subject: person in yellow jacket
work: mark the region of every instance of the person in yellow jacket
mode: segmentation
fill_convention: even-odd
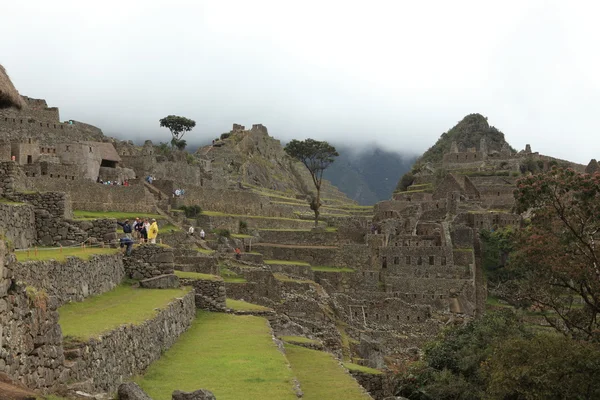
[[[156,242],[156,238],[158,234],[158,228],[157,224],[156,219],[152,219],[152,222],[149,229],[148,234],[148,239],[151,241],[149,242],[155,244]]]

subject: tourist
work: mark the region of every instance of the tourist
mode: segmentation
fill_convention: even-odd
[[[124,237],[120,239],[120,248],[122,248],[126,247],[125,251],[125,255],[128,256],[132,255],[131,254],[134,242],[131,238],[127,237]]]
[[[148,233],[150,228],[150,224],[147,219],[145,219],[142,225],[140,232],[144,243],[148,242]]]
[[[133,224],[132,225],[132,230],[136,239],[139,238],[139,226],[141,223],[140,219],[136,217],[136,218]]]
[[[201,229],[200,234],[200,236],[201,240],[205,240],[205,233],[203,229]]]
[[[238,246],[235,250],[235,256],[237,260],[240,260],[241,258],[241,251],[239,247]]]
[[[188,230],[188,234],[191,236],[195,235],[194,234],[194,227],[192,226],[190,226]]]
[[[148,239],[151,241],[149,242],[155,244],[156,242],[156,238],[158,234],[158,228],[157,224],[156,219],[152,219],[152,222],[149,228],[148,233]]]
[[[123,224],[117,221],[117,224],[121,226],[123,230],[123,232],[127,238],[131,238],[132,228],[130,224],[128,219],[126,219]]]

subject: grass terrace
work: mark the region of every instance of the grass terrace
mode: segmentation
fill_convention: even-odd
[[[141,289],[126,285],[120,285],[114,289],[101,295],[90,297],[82,302],[72,302],[64,305],[58,309],[59,315],[59,322],[64,336],[83,341],[99,336],[125,324],[140,324],[157,315],[159,309],[164,309],[171,301],[184,295],[191,289]]]
[[[231,299],[227,298],[226,301],[226,307],[233,310],[238,311],[273,311],[270,308],[255,304],[246,302],[244,301]]]
[[[311,229],[295,228],[258,228],[259,231],[266,231],[285,232],[311,232]],[[332,233],[337,232],[339,228],[335,227],[326,227],[324,232]],[[310,221],[314,224],[314,220]]]
[[[280,339],[285,342],[287,343],[294,344],[300,344],[298,343],[307,344],[317,344],[315,345],[321,344],[321,342],[317,340],[299,336],[281,336]]]
[[[341,267],[321,266],[313,266],[310,268],[314,271],[323,272],[337,272],[350,273],[355,272],[353,269],[345,267]]]
[[[231,237],[234,238],[240,239],[253,238],[253,236],[252,235],[244,234],[231,234]]]
[[[197,251],[200,253],[204,254],[211,255],[215,253],[215,250],[209,250],[202,248],[197,248]]]
[[[111,254],[115,254],[119,252],[119,248],[98,248],[88,247],[84,248],[78,247],[66,247],[61,250],[60,248],[45,248],[41,247],[37,249],[37,256],[34,249],[28,250],[16,250],[15,253],[18,262],[53,260],[64,262],[66,261],[67,257],[76,257],[85,260],[89,260],[93,255]]]
[[[187,272],[176,270],[175,271],[175,275],[183,279],[209,280],[215,281],[220,280],[221,280],[221,277],[215,275],[193,272]]]
[[[26,204],[22,202],[17,202],[11,201],[5,198],[0,198],[0,204],[11,205],[20,206]]]
[[[343,364],[348,370],[361,372],[374,375],[379,375],[383,373],[379,370],[372,368],[363,366],[349,362],[344,362]]]
[[[232,283],[245,283],[248,281],[247,280],[233,271],[225,267],[220,267],[220,272],[221,276],[225,282]]]
[[[370,398],[363,390],[357,382],[350,376],[333,356],[328,353],[290,344],[285,345],[287,357],[297,378],[300,382],[302,390],[304,394],[303,400],[323,400],[327,399],[360,400],[365,400]]]
[[[293,372],[288,368],[285,356],[279,352],[271,337],[271,331],[266,319],[253,316],[239,316],[222,313],[211,313],[199,311],[192,325],[164,355],[149,367],[143,377],[139,377],[135,380],[154,400],[169,400],[174,390],[193,391],[202,388],[212,391],[218,400],[262,400],[266,398],[276,400],[295,400],[296,396],[293,390]]]
[[[110,211],[102,212],[96,211],[74,210],[73,213],[75,219],[80,220],[89,220],[100,219],[113,218],[121,221],[126,219],[133,220],[137,217],[141,218],[156,219],[165,219],[162,215],[157,214],[141,213],[126,212]]]
[[[202,215],[210,216],[215,217],[230,217],[246,219],[248,218],[255,219],[263,219],[280,220],[293,221],[297,222],[299,221],[314,224],[314,221],[305,220],[306,221],[295,218],[275,217],[261,216],[253,215],[249,215],[229,214],[216,211],[202,211]]]
[[[169,223],[161,227],[159,227],[159,234],[168,234],[182,231],[182,229],[177,226],[174,225]]]
[[[296,261],[276,260],[264,260],[264,263],[268,265],[295,265],[306,266],[310,266],[310,264],[306,262],[300,261]]]

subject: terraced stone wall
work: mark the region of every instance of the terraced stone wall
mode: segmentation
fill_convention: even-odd
[[[119,384],[142,372],[154,361],[160,358],[161,354],[172,346],[177,340],[190,326],[195,316],[196,310],[194,299],[194,292],[190,290],[181,297],[173,301],[153,318],[139,325],[127,325],[116,329],[102,336],[101,340],[91,339],[85,343],[68,348],[66,352],[70,360],[70,369],[69,380],[77,382],[83,382],[83,389],[93,392],[115,392]]]
[[[0,232],[10,241],[15,248],[28,248],[36,241],[35,220],[35,214],[32,206],[26,204],[14,205],[0,203]]]
[[[4,373],[13,379],[32,389],[50,389],[55,390],[62,384],[67,383],[68,377],[63,368],[64,358],[62,343],[62,335],[58,322],[57,301],[41,292],[31,289],[27,290],[25,285],[17,283],[12,277],[15,260],[14,254],[9,254],[4,241],[0,241],[0,373]]]
[[[155,244],[145,244],[134,248],[131,255],[123,258],[123,262],[126,276],[130,278],[139,280],[146,279],[165,274],[172,274],[174,271],[174,252],[172,248],[160,246]]]
[[[393,398],[398,381],[393,374],[371,374],[354,370],[350,370],[351,374],[365,390],[367,390],[374,400],[382,400],[390,398]]]
[[[80,229],[81,231],[85,232],[88,237],[94,241],[108,243],[115,242],[117,238],[117,224],[115,219],[109,218],[102,218],[104,219],[86,220],[70,220],[69,222]]]
[[[196,308],[214,312],[222,312],[226,310],[226,290],[224,282],[222,279],[216,279],[212,280],[204,279],[182,279],[181,281],[183,285],[191,285],[194,290]]]
[[[59,306],[72,301],[81,301],[89,296],[98,295],[109,291],[121,283],[125,277],[125,271],[122,260],[122,256],[118,254],[109,255],[105,254],[102,255],[93,255],[88,261],[75,257],[68,257],[66,261],[62,262],[54,260],[42,261],[32,261],[21,263],[17,263],[13,266],[12,273],[15,280],[44,291],[49,295],[55,297]]]
[[[264,230],[259,231],[260,239],[262,242],[296,245],[321,245],[332,246],[337,245],[340,241],[336,232],[312,232],[308,226],[306,231]]]
[[[207,226],[211,229],[228,229],[233,233],[237,233],[239,228],[239,221],[245,221],[249,229],[310,229],[314,226],[314,222],[305,220],[297,219],[259,218],[252,218],[244,215],[234,216],[215,216],[201,215],[197,220],[197,226],[206,229]],[[320,222],[320,226],[325,226],[325,222]]]

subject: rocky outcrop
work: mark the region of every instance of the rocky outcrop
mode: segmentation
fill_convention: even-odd
[[[124,383],[119,386],[118,391],[118,400],[152,400],[136,383],[132,382],[127,382],[129,383]]]
[[[177,390],[173,392],[172,396],[172,400],[217,400],[213,393],[207,390],[203,389],[198,390],[193,392],[184,392]]]

